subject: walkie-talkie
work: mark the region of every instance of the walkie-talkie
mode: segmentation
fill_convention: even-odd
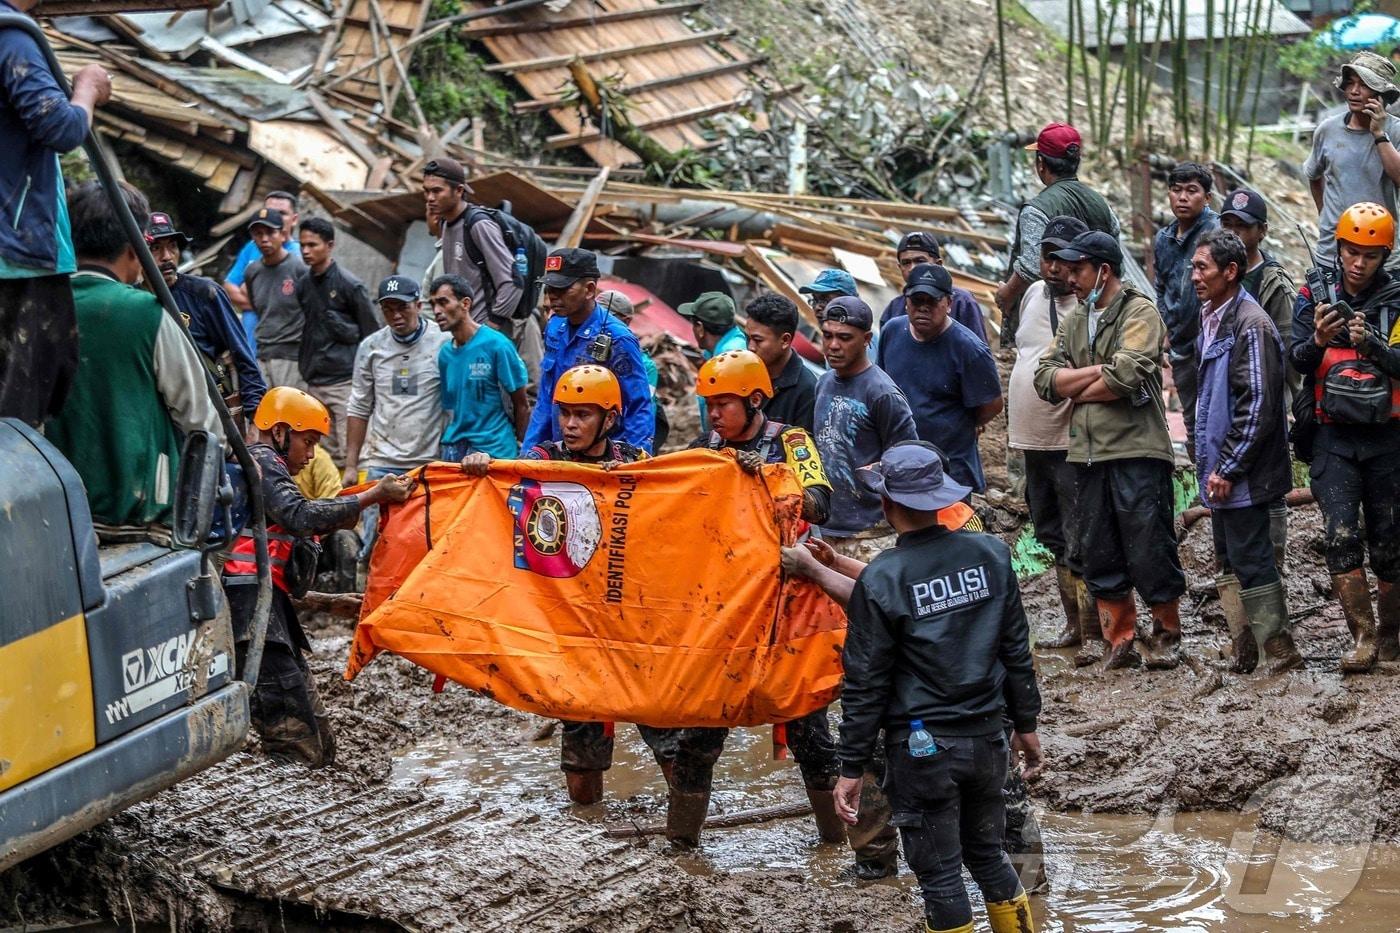
[[[1315,304],[1328,304],[1332,310],[1339,311],[1345,319],[1349,319],[1354,313],[1349,304],[1342,299],[1337,283],[1336,269],[1324,267],[1320,262],[1309,240],[1300,224],[1294,224],[1308,252],[1312,265],[1305,274],[1305,282]]]

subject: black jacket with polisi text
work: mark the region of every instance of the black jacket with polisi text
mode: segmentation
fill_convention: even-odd
[[[964,530],[951,532],[938,526],[900,536],[896,547],[877,556],[859,576],[848,604],[848,630],[843,657],[845,669],[838,754],[843,776],[858,777],[868,768],[879,729],[904,730],[917,718],[934,735],[977,736],[1001,731],[1005,716],[1019,733],[1034,732],[1041,704],[1029,642],[1028,626],[1007,545],[993,536]]]

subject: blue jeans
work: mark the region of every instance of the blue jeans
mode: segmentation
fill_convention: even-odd
[[[887,769],[884,787],[893,812],[892,824],[900,829],[905,859],[917,876],[923,895],[928,926],[936,930],[956,929],[972,921],[971,905],[959,870],[965,864],[989,904],[1013,899],[1023,887],[1003,847],[1005,804],[1003,798],[1009,759],[1008,737],[1000,730],[992,734],[972,737],[933,735],[939,750],[932,756],[916,758],[909,753],[907,735],[886,744]]]
[[[441,442],[440,459],[445,462],[458,463],[468,455],[478,451],[469,442],[465,441]]]
[[[364,508],[361,519],[361,532],[362,546],[358,555],[358,562],[363,563],[367,562],[377,539],[378,531],[379,507],[375,505]],[[365,476],[366,482],[373,482],[385,476],[398,473],[403,471],[380,467],[370,467],[365,470]]]

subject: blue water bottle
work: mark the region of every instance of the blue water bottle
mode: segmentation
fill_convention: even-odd
[[[939,750],[932,736],[924,728],[922,720],[913,720],[910,725],[911,730],[908,740],[910,755],[917,758],[932,756]]]
[[[517,247],[514,257],[514,277],[521,283],[525,283],[528,272],[528,262],[526,252],[523,247]]]

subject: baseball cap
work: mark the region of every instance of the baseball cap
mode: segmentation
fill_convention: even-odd
[[[186,245],[192,242],[191,238],[180,231],[176,228],[170,215],[162,212],[154,212],[150,215],[145,233],[148,242],[168,237],[177,237]]]
[[[923,441],[905,441],[888,448],[880,461],[860,468],[856,472],[857,479],[865,489],[908,508],[928,512],[936,511],[960,501],[969,495],[971,489],[953,481],[945,472],[941,453],[935,446]]]
[[[677,309],[677,313],[686,318],[699,320],[704,323],[720,326],[728,326],[734,323],[736,311],[732,298],[722,292],[713,291],[703,293],[693,301],[681,304]]]
[[[857,287],[854,279],[848,272],[838,269],[824,269],[811,284],[799,287],[799,292],[804,294],[825,293],[836,293],[853,296],[857,294]]]
[[[424,177],[433,176],[440,177],[452,184],[464,186],[469,193],[473,190],[467,182],[467,176],[465,168],[457,160],[444,156],[429,161],[423,168]]]
[[[1222,217],[1229,215],[1237,217],[1251,225],[1259,225],[1267,222],[1267,206],[1263,197],[1257,192],[1240,187],[1229,193],[1224,200],[1224,209],[1221,213]]]
[[[596,300],[598,305],[624,322],[628,322],[635,315],[635,308],[630,298],[619,290],[608,290],[599,293]]]
[[[951,296],[953,288],[951,274],[943,266],[931,263],[921,263],[913,268],[905,285],[903,295],[923,294],[938,298]]]
[[[546,288],[567,288],[581,279],[600,279],[596,256],[592,251],[575,248],[562,248],[550,253],[545,262],[545,274],[541,280]]]
[[[1061,215],[1051,218],[1048,222],[1041,239],[1042,245],[1048,244],[1057,249],[1067,248],[1077,236],[1088,231],[1088,225],[1078,218],[1066,215]]]
[[[420,285],[414,278],[404,275],[395,275],[384,278],[379,286],[376,300],[380,302],[390,299],[406,302],[413,302],[418,300],[420,296]]]
[[[282,229],[284,222],[284,215],[279,209],[263,207],[258,210],[248,225],[248,229],[258,226],[266,226],[275,229]]]
[[[1082,147],[1082,140],[1078,131],[1071,125],[1064,123],[1052,123],[1045,126],[1038,135],[1036,141],[1025,148],[1030,151],[1036,151],[1045,156],[1052,158],[1061,158],[1078,155]]]
[[[872,309],[860,297],[843,295],[832,300],[820,313],[820,320],[834,323],[845,324],[868,331],[872,328],[874,317]]]
[[[896,255],[909,250],[917,250],[925,252],[936,258],[941,258],[941,252],[939,243],[935,236],[929,233],[920,231],[914,231],[903,235],[899,241],[896,251]]]
[[[1052,256],[1070,262],[1077,262],[1085,260],[1095,260],[1101,263],[1106,263],[1116,268],[1121,268],[1123,255],[1117,238],[1109,234],[1099,231],[1090,230],[1075,237],[1068,247],[1056,251]]]

